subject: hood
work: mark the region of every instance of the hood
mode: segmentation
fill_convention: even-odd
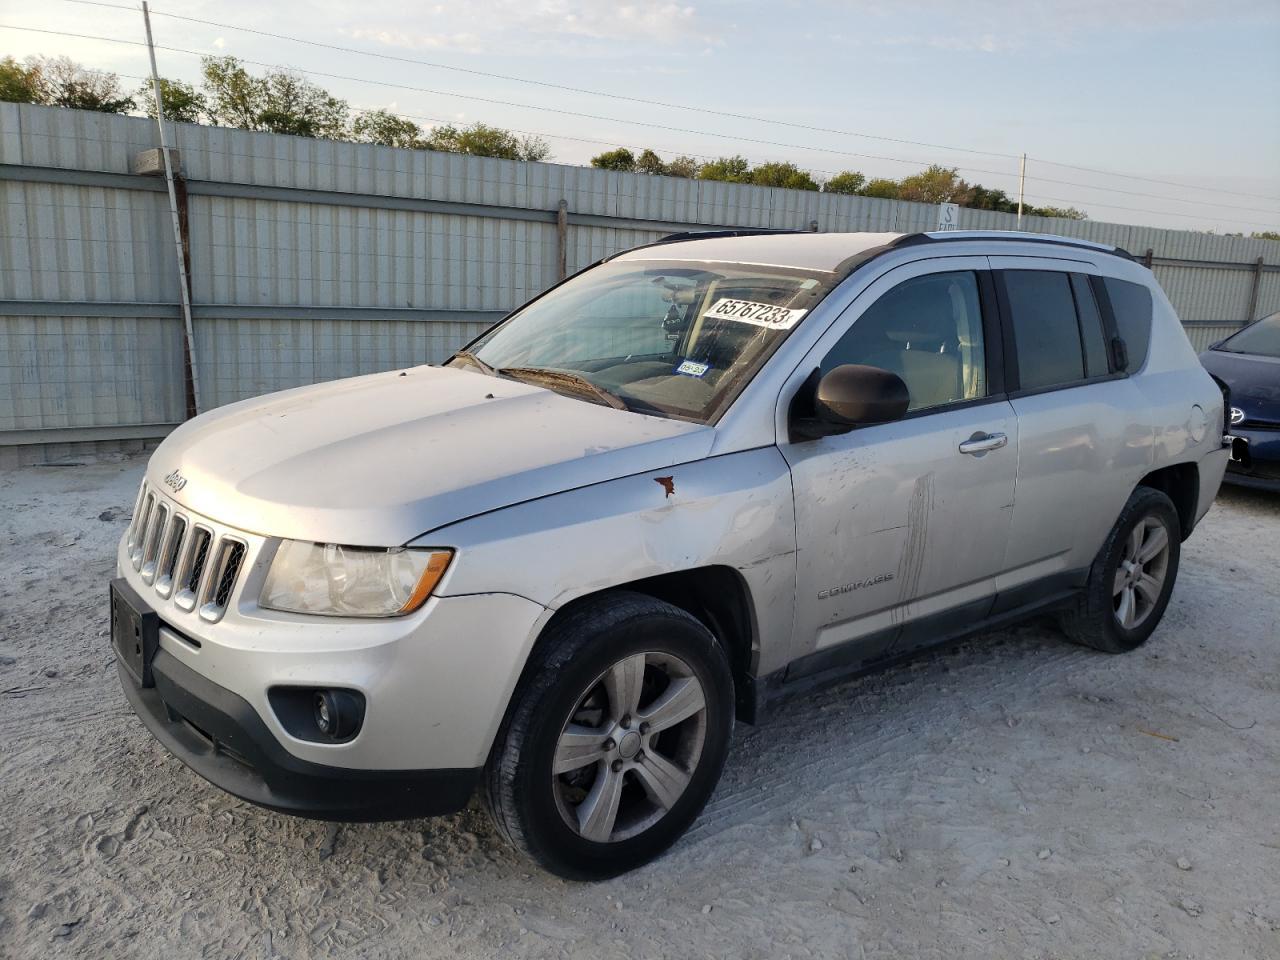
[[[299,388],[233,404],[201,415],[176,429],[155,451],[148,468],[148,480],[193,511],[246,531],[267,535],[352,545],[393,546],[460,519],[557,492],[698,459],[710,452],[714,428],[625,411],[560,395],[544,388],[453,368],[421,367]],[[175,494],[165,487],[164,478],[176,469],[186,481]]]
[[[1226,383],[1230,392],[1230,405],[1243,410],[1246,423],[1280,425],[1280,358],[1209,349],[1200,355],[1201,363],[1209,373]]]

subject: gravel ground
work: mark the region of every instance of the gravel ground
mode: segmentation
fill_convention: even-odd
[[[1184,550],[1181,576],[1164,622],[1146,648],[1120,658],[1069,647],[1048,619],[992,634],[793,703],[763,728],[739,727],[723,784],[693,832],[662,860],[632,875],[597,885],[570,884],[536,871],[500,843],[479,806],[440,820],[334,827],[257,810],[214,789],[167,755],[129,712],[107,650],[106,584],[143,467],[141,459],[21,470],[0,477],[0,957],[514,957],[1205,958],[1280,958],[1280,498],[1228,489]]]

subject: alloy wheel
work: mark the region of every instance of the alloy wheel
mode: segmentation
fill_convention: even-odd
[[[1128,630],[1136,629],[1149,617],[1159,601],[1168,569],[1170,540],[1168,528],[1157,517],[1147,516],[1138,522],[1126,540],[1115,574],[1113,586],[1113,610],[1120,626]]]
[[[656,651],[631,655],[612,665],[587,688],[567,718],[556,745],[551,770],[557,808],[567,825],[585,839],[596,842],[616,842],[633,837],[657,823],[677,802],[687,788],[701,756],[707,730],[706,695],[700,680],[686,662],[671,654]]]

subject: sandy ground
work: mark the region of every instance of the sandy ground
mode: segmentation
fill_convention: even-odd
[[[142,469],[142,460],[8,471],[0,487],[0,957],[510,957],[1205,958],[1280,958],[1280,498],[1228,489],[1185,549],[1181,576],[1165,620],[1146,649],[1120,658],[1068,646],[1048,620],[989,635],[793,704],[763,728],[739,727],[724,782],[693,832],[664,859],[632,875],[599,885],[567,884],[534,869],[501,844],[478,806],[445,820],[334,827],[268,813],[224,796],[167,755],[131,714],[118,687],[106,636],[106,584]]]

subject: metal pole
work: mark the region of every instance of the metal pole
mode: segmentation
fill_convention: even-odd
[[[1260,255],[1254,263],[1253,277],[1246,315],[1243,321],[1246,325],[1253,322],[1257,308],[1264,265],[1264,258]]]
[[[199,413],[201,409],[199,382],[196,360],[190,295],[173,167],[166,133],[162,95],[153,42],[148,3],[143,0],[142,7],[150,64],[153,93],[170,210],[175,251],[178,270],[186,347],[186,355],[190,368],[192,397],[195,413]]]
[[[558,279],[563,280],[567,277],[568,207],[567,200],[560,199],[557,210],[557,273]]]
[[[1026,161],[1026,154],[1023,153],[1020,160],[1019,187],[1018,195],[1017,226],[1020,230],[1022,224],[1024,200]]]

